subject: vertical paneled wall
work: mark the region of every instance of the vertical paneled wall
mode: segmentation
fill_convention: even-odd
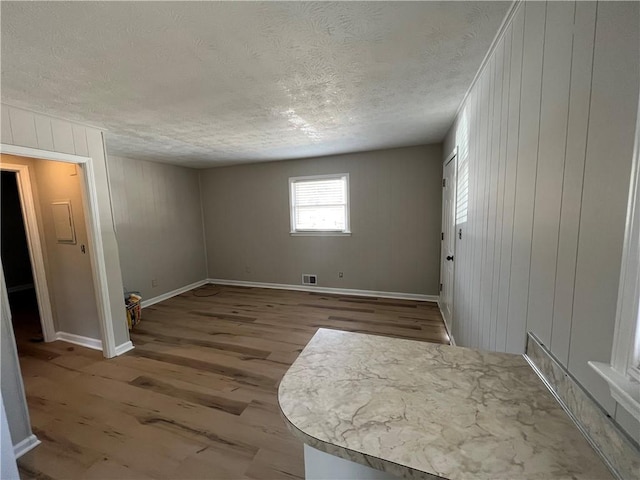
[[[500,351],[523,352],[527,331],[535,333],[541,340],[610,413],[615,413],[616,404],[610,397],[607,387],[588,366],[587,360],[610,361],[629,180],[638,99],[640,44],[640,4],[629,2],[526,2],[518,5],[466,99],[445,142],[445,155],[458,146],[458,226],[464,233],[456,245],[453,336],[460,345]]]
[[[119,247],[121,267],[125,289],[141,292],[143,299],[149,299],[206,279],[206,262],[198,170],[177,166],[110,156],[108,160],[113,198],[113,210]]]

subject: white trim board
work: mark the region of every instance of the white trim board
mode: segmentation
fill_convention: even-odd
[[[442,312],[442,308],[439,300],[438,303],[438,307],[440,312],[443,319],[443,322],[445,326],[445,329],[449,338],[451,346],[456,346],[456,343],[454,338],[452,334],[452,331],[445,318]]]
[[[27,157],[52,161],[62,161],[62,162],[79,164],[84,163],[92,159],[89,157],[38,149],[34,148],[2,143],[1,146],[1,152],[4,153],[23,157]]]
[[[325,287],[267,283],[219,279],[208,279],[207,283],[212,284],[235,286],[289,290],[311,292],[358,296],[374,297],[409,300],[431,302],[438,303],[439,296],[408,293],[363,290]]]
[[[32,434],[20,442],[13,446],[14,454],[16,459],[20,457],[28,452],[40,444],[42,442],[33,434]]]
[[[83,336],[64,332],[57,331],[55,335],[55,340],[59,340],[63,341],[88,348],[102,351],[102,342],[101,340]]]
[[[120,345],[115,348],[115,352],[116,356],[117,356],[121,355],[129,351],[134,349],[134,346],[131,340],[126,342]]]
[[[210,283],[210,280],[206,279],[193,283],[151,298],[146,300],[142,300],[141,305],[142,309],[176,296],[199,287],[204,285]]]

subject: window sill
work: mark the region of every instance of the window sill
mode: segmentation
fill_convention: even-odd
[[[290,236],[351,236],[351,231],[346,232],[338,231],[296,231],[294,232],[290,232]]]
[[[609,365],[604,363],[591,361],[587,363],[593,369],[609,384],[611,395],[620,405],[640,422],[640,383],[629,377],[621,374]]]

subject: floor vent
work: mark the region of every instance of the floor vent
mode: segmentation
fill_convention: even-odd
[[[307,285],[317,285],[317,275],[315,274],[303,274],[302,277],[302,284]]]

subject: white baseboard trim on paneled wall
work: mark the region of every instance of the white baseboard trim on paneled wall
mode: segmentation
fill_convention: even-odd
[[[63,341],[81,346],[88,348],[102,351],[102,341],[98,339],[82,336],[65,332],[59,332],[61,331],[55,333],[55,339]]]
[[[13,447],[14,454],[16,459],[20,457],[28,452],[40,444],[42,442],[32,433],[30,436],[19,442],[15,445]]]
[[[145,300],[143,299],[141,303],[141,307],[145,308],[168,299],[204,285],[210,282],[206,279],[199,281],[171,291]]]
[[[219,279],[208,279],[209,284],[263,288],[289,290],[345,295],[375,297],[432,302],[438,302],[439,296],[430,295],[407,293],[364,290],[337,288],[330,287],[310,286],[269,283]]]
[[[439,300],[438,299],[438,303],[439,311],[440,311],[447,334],[450,340],[450,344],[453,346],[456,346],[456,343],[454,337],[453,337],[451,329],[447,322],[443,313],[442,307]]]
[[[135,348],[131,341],[128,341],[120,345],[115,348],[115,352],[116,356],[122,355],[123,354]]]

